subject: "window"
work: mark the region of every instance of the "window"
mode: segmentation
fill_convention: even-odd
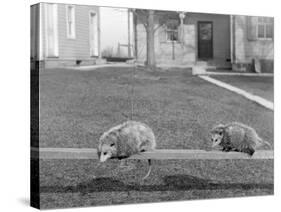
[[[179,41],[179,36],[178,31],[179,21],[177,20],[169,20],[168,22],[167,20],[166,27],[166,40],[169,41]]]
[[[258,29],[257,31],[259,40],[260,39],[272,39],[273,37],[273,20],[272,18],[264,17],[258,17]]]
[[[94,12],[90,12],[89,31],[90,29],[90,56],[98,56],[99,52],[98,51],[99,46],[98,43],[98,31],[97,14]]]
[[[45,4],[46,13],[45,14],[45,23],[46,29],[45,33],[46,39],[46,53],[47,57],[57,57],[59,56],[58,45],[58,21],[57,12],[58,14],[57,8],[57,4]]]
[[[75,37],[75,10],[74,6],[70,5],[69,4],[66,8],[66,14],[67,34],[67,38],[71,38],[74,39]]]

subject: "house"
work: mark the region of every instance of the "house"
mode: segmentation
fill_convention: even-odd
[[[95,6],[66,4],[46,3],[41,3],[31,6],[31,61],[39,61],[44,64],[45,67],[57,67],[81,64],[95,64],[101,61],[100,44],[100,16],[99,7]]]
[[[187,66],[201,65],[204,64],[208,67],[213,68],[230,69],[244,71],[251,69],[253,61],[258,62],[262,71],[273,72],[274,48],[274,31],[273,17],[258,17],[238,15],[207,14],[203,13],[180,12],[166,11],[154,11],[154,45],[156,65]],[[144,63],[146,60],[146,52],[147,36],[142,15],[137,10],[134,17],[135,39],[135,48],[137,61]]]

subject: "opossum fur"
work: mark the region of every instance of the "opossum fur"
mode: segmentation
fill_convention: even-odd
[[[222,147],[222,151],[234,151],[246,153],[252,156],[258,147],[265,145],[269,146],[271,149],[271,145],[268,142],[261,139],[255,130],[251,127],[241,123],[237,122],[232,122],[225,125],[221,124],[220,124],[214,127],[211,131],[213,146],[214,147],[218,145]]]
[[[111,158],[123,159],[142,152],[153,150],[156,148],[156,143],[155,136],[151,128],[145,124],[140,122],[132,121],[128,121],[124,123],[116,126],[103,133],[99,140],[98,151],[98,155],[101,163]],[[147,174],[143,179],[147,178],[149,176],[151,169],[151,161],[152,160],[148,159],[149,166],[149,170]]]

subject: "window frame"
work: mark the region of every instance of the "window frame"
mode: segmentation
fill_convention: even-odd
[[[256,29],[256,33],[257,33],[256,35],[258,40],[273,40],[274,32],[274,25],[273,18],[269,17],[258,17]],[[267,37],[266,33],[269,26],[273,27],[272,28],[272,35],[271,37]],[[260,37],[259,34],[259,27],[262,26],[264,27],[263,32],[263,37]],[[265,19],[267,19],[271,22],[266,22]],[[260,18],[264,19],[263,20],[261,23]]]
[[[68,39],[76,39],[76,20],[75,22],[76,16],[76,12],[75,5],[66,5],[66,35]],[[72,8],[71,18],[72,24],[72,30],[71,32],[73,33],[70,33],[69,16],[69,8]]]
[[[89,38],[90,50],[89,48],[90,52],[90,57],[99,57],[99,47],[100,49],[99,42],[99,19],[98,12],[94,10],[90,10],[89,13]],[[96,19],[96,27],[95,25],[96,31],[96,40],[91,40],[91,28],[90,30],[91,22],[92,14],[94,14],[94,16]],[[91,42],[95,42],[93,46],[91,46]],[[94,46],[94,50],[92,53],[92,51],[91,47],[92,49]]]
[[[173,29],[168,27],[168,24],[165,24],[165,39],[167,43],[172,43],[172,42],[176,43],[180,43],[179,34],[179,25],[178,23],[177,29]],[[177,35],[176,37],[178,38],[175,40],[171,40],[167,38],[169,38],[168,33],[169,31],[169,33],[173,32],[171,33],[176,33]],[[170,19],[171,21],[176,19]]]
[[[58,36],[58,5],[54,3],[44,3],[43,6],[44,12],[45,10],[44,16],[45,22],[44,20],[44,25],[45,25],[43,30],[44,30],[46,40],[45,49],[45,56],[48,58],[57,58],[59,57]],[[53,24],[53,31],[52,35],[54,39],[52,49],[52,51],[50,51],[50,45],[49,38],[48,25],[51,23],[52,26]],[[52,17],[51,21],[49,17],[50,16]]]

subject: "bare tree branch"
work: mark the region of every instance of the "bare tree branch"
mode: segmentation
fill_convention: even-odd
[[[157,25],[154,29],[154,33],[160,28],[165,25],[164,23],[162,24]]]
[[[147,24],[148,15],[147,12],[149,10],[137,9],[131,9],[132,12],[134,12],[132,13],[136,15],[138,19],[144,26],[147,31],[148,22]]]

